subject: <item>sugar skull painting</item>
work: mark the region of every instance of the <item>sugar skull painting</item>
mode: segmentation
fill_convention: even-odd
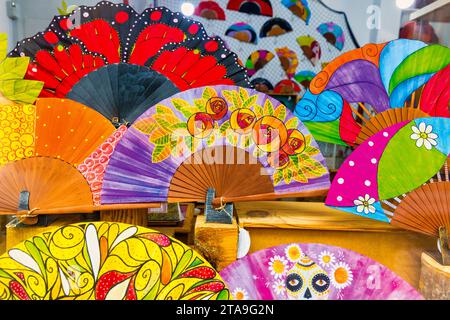
[[[387,268],[376,261],[352,251],[343,248],[320,244],[298,244],[294,243],[266,249],[249,255],[225,268],[220,274],[232,293],[234,299],[241,300],[371,300],[423,299],[421,295],[409,284]]]

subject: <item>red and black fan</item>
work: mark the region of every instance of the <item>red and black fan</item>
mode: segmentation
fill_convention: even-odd
[[[239,63],[236,55],[228,50],[219,38],[208,38],[202,24],[164,8],[150,8],[139,14],[130,6],[123,4],[115,4],[104,1],[93,7],[81,6],[69,15],[55,17],[46,30],[17,44],[9,56],[27,56],[31,58],[27,78],[44,82],[44,88],[40,97],[50,97],[69,98],[82,103],[98,111],[108,117],[114,123],[119,125],[133,122],[140,114],[141,107],[152,105],[180,91],[207,85],[227,84],[247,87],[251,86],[245,70]],[[144,84],[161,90],[145,90]]]

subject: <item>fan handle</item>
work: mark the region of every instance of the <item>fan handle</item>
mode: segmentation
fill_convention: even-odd
[[[213,206],[213,202],[215,198],[215,189],[209,188],[207,194],[205,204],[205,211],[206,223],[212,223],[233,224],[233,215],[234,205],[231,203],[225,204],[221,200],[221,205],[218,209]]]
[[[441,252],[443,265],[450,266],[450,252],[448,238],[448,234],[447,230],[445,226],[441,226],[440,228],[439,226],[439,241]]]

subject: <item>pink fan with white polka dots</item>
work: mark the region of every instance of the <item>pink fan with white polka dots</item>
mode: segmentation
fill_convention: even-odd
[[[341,210],[378,220],[388,222],[403,228],[435,236],[439,235],[439,228],[443,226],[450,230],[450,182],[448,169],[450,149],[450,119],[444,118],[431,117],[402,122],[385,129],[374,135],[358,147],[342,166],[336,176],[327,198],[326,204]]]

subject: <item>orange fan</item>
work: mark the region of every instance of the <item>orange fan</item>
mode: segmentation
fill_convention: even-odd
[[[27,211],[31,214],[36,211],[41,209],[50,210],[75,207],[75,208],[86,207],[92,207],[93,202],[90,187],[82,175],[78,170],[68,163],[58,159],[47,157],[34,157],[13,162],[6,165],[0,172],[0,211],[5,212],[17,212],[19,203],[25,192],[29,192],[29,198],[24,208],[18,208]]]
[[[0,127],[1,145],[0,152],[1,166],[0,173],[2,186],[0,190],[0,212],[10,214],[25,210],[38,210],[44,212],[55,209],[72,208],[78,207],[78,210],[67,210],[63,212],[79,212],[83,210],[92,211],[93,199],[88,181],[76,167],[84,163],[86,159],[114,133],[115,129],[111,123],[99,113],[83,105],[73,101],[54,98],[45,98],[37,100],[36,105],[12,106],[0,106],[0,114],[3,119]]]

